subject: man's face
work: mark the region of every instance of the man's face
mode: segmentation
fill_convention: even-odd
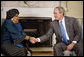
[[[60,14],[58,9],[54,9],[54,16],[56,20],[60,20],[61,14]]]

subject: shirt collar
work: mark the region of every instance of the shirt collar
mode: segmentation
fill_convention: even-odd
[[[59,23],[62,21],[63,23],[65,19],[64,16],[62,20],[60,20],[59,19]]]

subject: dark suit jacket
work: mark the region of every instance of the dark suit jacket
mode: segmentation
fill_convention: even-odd
[[[74,41],[75,41],[79,42],[80,34],[80,33],[77,20],[75,18],[71,17],[69,17],[65,16],[65,23],[67,32],[71,42]],[[48,32],[44,35],[40,37],[39,37],[41,41],[42,42],[43,42],[49,39],[53,34],[54,32],[56,36],[56,43],[58,43],[62,42],[62,37],[60,28],[59,23],[59,21],[55,20],[50,23],[50,28]]]

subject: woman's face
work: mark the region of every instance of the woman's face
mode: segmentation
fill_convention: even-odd
[[[14,22],[12,23],[18,23],[19,22],[19,18],[17,13],[11,20]]]

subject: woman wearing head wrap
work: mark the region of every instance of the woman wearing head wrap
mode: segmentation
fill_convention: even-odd
[[[6,19],[3,24],[1,28],[2,28],[1,31],[1,35],[2,33],[1,38],[1,52],[8,56],[27,56],[27,50],[23,44],[24,44],[24,41],[30,40],[28,41],[33,42],[32,37],[34,40],[34,37],[27,36],[25,32],[23,31],[21,26],[19,22],[19,16],[18,18],[19,12],[17,9],[11,9],[7,11],[7,14]]]

